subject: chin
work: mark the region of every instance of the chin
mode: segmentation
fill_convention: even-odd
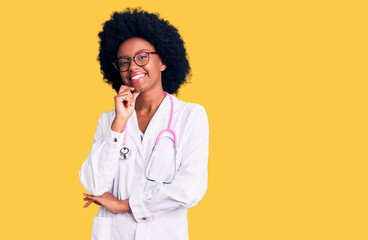
[[[135,88],[135,91],[133,92],[139,92],[143,93],[145,90],[142,86],[133,84],[131,86]]]

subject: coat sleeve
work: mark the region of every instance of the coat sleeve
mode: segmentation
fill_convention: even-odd
[[[118,133],[111,130],[111,126],[106,126],[109,124],[108,119],[108,113],[102,113],[99,119],[95,133],[93,143],[90,151],[79,172],[80,181],[85,189],[93,195],[99,196],[110,190],[116,172],[118,167],[119,155],[120,148],[123,142],[123,133]]]
[[[129,199],[129,204],[134,217],[137,222],[149,221],[169,211],[179,208],[189,208],[195,205],[201,200],[205,193],[207,188],[207,171],[209,140],[209,128],[208,119],[205,110],[202,106],[198,105],[198,107],[194,108],[190,114],[186,122],[184,133],[181,138],[183,148],[181,164],[174,180],[171,184],[154,183],[157,185],[148,191],[137,195],[132,195]]]

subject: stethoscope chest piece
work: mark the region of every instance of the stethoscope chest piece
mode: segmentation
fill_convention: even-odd
[[[131,154],[130,150],[126,147],[125,146],[120,149],[120,154],[123,159],[127,159],[129,158]]]

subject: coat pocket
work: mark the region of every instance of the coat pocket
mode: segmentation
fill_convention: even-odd
[[[91,240],[113,240],[113,236],[114,222],[115,219],[106,217],[94,217],[92,229]]]

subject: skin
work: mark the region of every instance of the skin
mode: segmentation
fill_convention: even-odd
[[[143,134],[154,114],[165,97],[162,85],[161,72],[167,68],[163,63],[158,54],[151,54],[149,63],[143,67],[139,66],[131,59],[130,65],[128,71],[120,73],[123,85],[120,88],[118,94],[114,97],[115,103],[115,118],[112,123],[111,130],[117,132],[122,132],[127,121],[135,109],[138,121],[139,128]],[[105,192],[102,196],[95,196],[84,193],[86,203],[84,206],[85,208],[93,203],[104,206],[112,213],[131,212],[129,204],[129,199],[119,200],[109,192]],[[138,51],[146,51],[155,52],[154,46],[147,41],[141,38],[130,38],[121,44],[117,52],[117,57],[123,56],[128,57],[133,57]],[[138,81],[132,81],[131,77],[140,73],[147,74]]]

